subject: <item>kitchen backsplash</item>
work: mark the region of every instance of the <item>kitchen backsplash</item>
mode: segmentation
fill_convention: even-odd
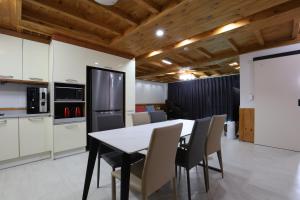
[[[0,84],[0,108],[25,108],[26,106],[26,88],[29,86],[27,85],[7,83],[5,84]]]

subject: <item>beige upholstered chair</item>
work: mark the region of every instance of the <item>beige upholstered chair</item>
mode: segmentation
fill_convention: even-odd
[[[174,200],[177,196],[176,187],[175,160],[177,148],[180,136],[182,129],[182,123],[174,125],[155,129],[153,132],[150,143],[148,152],[146,156],[145,160],[137,162],[131,166],[130,184],[130,188],[136,191],[141,192],[142,196],[142,200],[146,200],[153,193],[171,180],[174,192]],[[115,188],[115,178],[121,179],[121,172],[122,171],[118,170],[112,173],[112,199],[115,200],[116,199]]]
[[[204,155],[205,159],[205,162],[204,162],[207,179],[207,188],[209,188],[209,181],[208,168],[218,171],[222,173],[222,178],[224,177],[223,166],[221,150],[221,138],[224,128],[224,124],[226,119],[226,115],[215,115],[214,117],[213,115],[211,122],[207,137],[206,146]],[[208,156],[212,154],[217,153],[220,166],[220,169],[213,168],[208,166]]]
[[[134,126],[139,125],[147,124],[151,123],[151,121],[150,116],[148,112],[140,112],[132,114],[132,118],[133,124]]]

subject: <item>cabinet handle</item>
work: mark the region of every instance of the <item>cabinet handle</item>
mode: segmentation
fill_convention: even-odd
[[[44,118],[42,117],[31,117],[33,118],[28,118],[29,121],[43,121]]]
[[[11,75],[6,76],[4,75],[0,75],[0,78],[5,79],[10,79],[15,77]]]
[[[29,78],[30,80],[35,81],[43,81],[43,79],[41,78],[37,78],[31,77],[33,78]]]
[[[66,79],[66,82],[74,83],[78,83],[78,81],[74,79]]]
[[[7,120],[0,120],[0,124],[7,124]]]
[[[65,128],[69,129],[73,129],[78,127],[78,125],[73,125],[75,124],[71,125],[66,125]]]

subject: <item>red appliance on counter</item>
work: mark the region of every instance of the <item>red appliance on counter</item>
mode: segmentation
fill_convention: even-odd
[[[70,116],[70,109],[67,107],[65,107],[64,110],[64,116],[65,118],[69,118]]]
[[[75,109],[75,117],[81,117],[81,109],[78,105]]]

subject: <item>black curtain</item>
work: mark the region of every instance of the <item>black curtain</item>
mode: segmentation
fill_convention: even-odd
[[[215,114],[227,114],[227,119],[236,121],[238,118],[238,112],[239,102],[236,101],[237,91],[240,86],[239,75],[234,75],[230,76],[226,76],[213,78],[200,79],[189,81],[170,83],[168,85],[168,100],[174,104],[180,107],[185,114],[187,119],[194,119],[201,118],[214,115]]]

